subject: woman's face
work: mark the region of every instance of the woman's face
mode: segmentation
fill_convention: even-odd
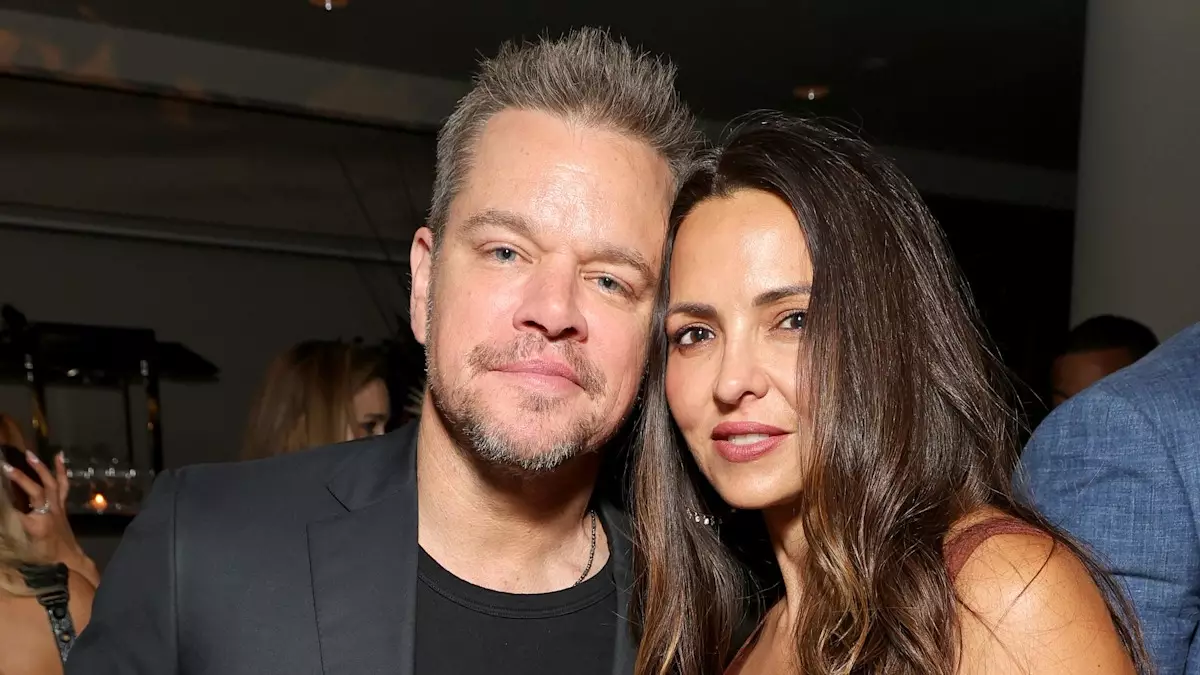
[[[353,401],[354,418],[351,428],[347,430],[347,440],[384,435],[390,416],[390,399],[387,387],[382,379],[373,379],[355,394]]]
[[[801,336],[813,278],[811,260],[797,219],[786,202],[766,192],[745,189],[725,198],[706,200],[695,207],[682,224],[675,240],[671,267],[669,307],[665,327],[670,343],[665,387],[670,409],[700,469],[728,504],[739,509],[760,509],[794,500],[801,488],[803,454],[809,436],[801,426],[807,415],[803,401],[798,401],[797,372]]]

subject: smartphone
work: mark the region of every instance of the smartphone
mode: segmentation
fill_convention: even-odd
[[[41,484],[38,474],[31,467],[24,452],[14,446],[3,444],[0,448],[5,462],[32,480]],[[28,496],[22,488],[5,477],[5,491],[14,508],[23,513],[29,513],[33,507]]]

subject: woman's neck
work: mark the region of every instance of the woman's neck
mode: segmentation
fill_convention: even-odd
[[[803,590],[803,583],[800,577],[808,551],[807,539],[804,531],[802,519],[795,504],[791,503],[763,510],[763,516],[777,560],[785,589],[782,610],[777,616],[781,628],[789,634],[793,633],[796,627]]]

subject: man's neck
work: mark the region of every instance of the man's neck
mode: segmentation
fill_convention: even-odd
[[[543,473],[520,473],[490,465],[456,443],[427,399],[417,441],[417,471],[419,514],[419,543],[426,553],[460,579],[490,589],[515,593],[541,593],[563,589],[573,584],[585,570],[590,556],[592,533],[588,508],[600,464],[596,453],[574,458],[555,471]],[[602,528],[597,526],[595,552],[590,574],[602,569],[608,555],[607,541]]]

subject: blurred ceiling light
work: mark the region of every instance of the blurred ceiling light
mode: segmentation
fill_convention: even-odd
[[[314,6],[323,8],[327,11],[344,8],[348,5],[349,0],[308,0]]]
[[[829,87],[822,85],[814,85],[812,86],[799,86],[793,89],[793,93],[794,97],[801,100],[814,101],[825,98],[830,92]]]

